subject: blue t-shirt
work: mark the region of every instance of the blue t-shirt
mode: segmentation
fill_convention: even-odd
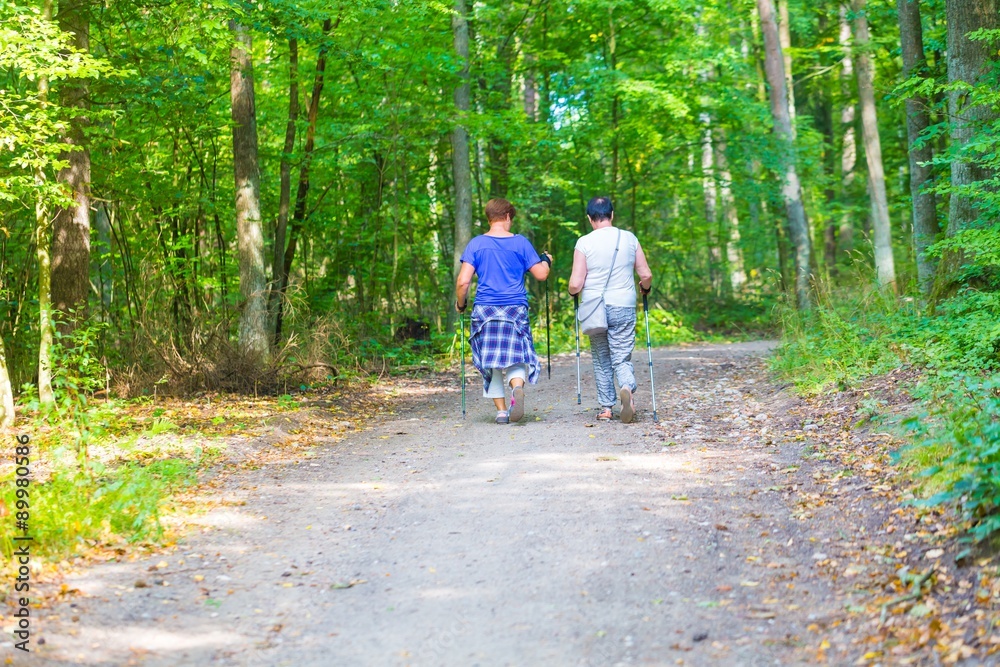
[[[533,266],[542,260],[527,239],[519,234],[508,237],[496,237],[481,235],[472,239],[464,250],[461,261],[472,265],[478,277],[478,285],[475,300],[476,304],[496,306],[507,305],[528,305],[527,296],[524,281],[524,274]]]

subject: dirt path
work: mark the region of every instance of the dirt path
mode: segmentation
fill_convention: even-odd
[[[552,379],[530,389],[525,423],[494,426],[490,405],[472,381],[468,420],[461,421],[455,389],[402,392],[395,416],[299,460],[238,475],[225,491],[226,506],[198,519],[205,529],[190,534],[170,556],[104,565],[66,583],[84,593],[56,609],[34,629],[45,641],[31,661],[16,657],[15,664],[272,665],[757,665],[813,663],[823,629],[842,612],[845,603],[816,566],[830,559],[829,536],[812,532],[789,497],[789,479],[803,463],[806,441],[784,436],[803,427],[787,412],[793,400],[766,383],[760,359],[768,343],[660,349],[655,353],[660,425],[652,424],[644,359],[638,364],[638,424],[596,424],[590,359],[585,357],[584,406],[575,404],[575,367],[569,357],[556,361]],[[828,654],[847,656],[847,637],[832,633]]]

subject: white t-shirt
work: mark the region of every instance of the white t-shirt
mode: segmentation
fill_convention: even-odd
[[[587,273],[581,301],[599,297],[607,281],[608,285],[604,294],[606,306],[635,307],[636,299],[634,271],[636,254],[639,246],[636,236],[629,231],[611,226],[598,229],[578,239],[575,249],[585,255],[587,262]],[[621,232],[615,266],[611,267],[619,231]],[[612,277],[608,283],[609,269]]]

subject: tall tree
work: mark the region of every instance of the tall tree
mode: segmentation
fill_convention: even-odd
[[[807,220],[801,196],[801,187],[796,166],[794,141],[787,94],[785,73],[773,0],[756,0],[765,47],[765,71],[768,84],[771,110],[774,123],[774,131],[786,153],[784,157],[782,190],[794,252],[796,302],[799,309],[805,310],[811,307],[810,283],[811,279],[811,245]]]
[[[58,173],[57,180],[65,184],[72,197],[73,204],[57,211],[53,222],[51,268],[51,286],[54,309],[65,315],[71,310],[77,311],[85,308],[90,286],[90,196],[91,160],[84,133],[86,124],[87,94],[86,79],[69,79],[61,88],[61,102],[63,107],[70,110],[73,115],[68,123],[67,134],[61,139],[68,148],[61,158],[68,164]],[[57,21],[60,29],[72,36],[72,44],[79,53],[88,53],[90,39],[89,0],[63,0],[58,7]]]
[[[249,29],[239,21],[234,20],[229,23],[235,40],[231,52],[231,105],[235,191],[235,206],[241,295],[244,300],[239,326],[238,339],[241,352],[255,360],[265,360],[268,356],[266,286],[263,236],[260,203],[260,175],[258,161],[258,143],[252,57],[252,39]]]
[[[991,53],[990,41],[970,39],[969,34],[975,31],[1000,28],[1000,0],[946,0],[947,24],[947,63],[948,81],[951,87],[948,98],[948,108],[951,121],[951,137],[956,156],[951,165],[951,182],[952,192],[950,202],[948,232],[950,234],[972,227],[978,216],[973,197],[962,190],[993,176],[993,172],[964,152],[970,140],[980,126],[995,119],[997,115],[992,107],[977,100],[976,95],[970,94],[969,88],[979,83],[986,71]]]
[[[791,50],[791,39],[790,16],[788,0],[777,0],[777,5],[779,25],[779,34],[785,71],[786,88],[788,99],[789,114],[792,124],[793,138],[795,135],[796,107],[793,72],[793,62]]]
[[[832,267],[836,268],[836,254],[839,247],[848,250],[853,249],[853,237],[854,227],[852,214],[846,205],[851,195],[855,180],[857,160],[857,148],[855,127],[856,113],[853,90],[854,76],[854,68],[850,42],[851,32],[847,6],[841,5],[839,9],[839,28],[838,43],[843,54],[840,75],[842,104],[840,114],[841,145],[840,198],[843,211],[838,230],[832,222],[828,233],[829,241],[827,251],[827,257]]]
[[[732,175],[729,168],[726,154],[727,148],[724,131],[720,129],[718,139],[715,143],[715,162],[717,166],[719,175],[719,191],[723,217],[723,232],[721,236],[726,245],[726,263],[729,276],[729,285],[733,293],[737,292],[745,285],[747,278],[742,255],[739,214],[732,191]]]
[[[329,45],[328,38],[331,31],[335,26],[331,19],[325,19],[322,28],[323,40],[318,52],[313,84],[307,112],[306,138],[300,162],[294,210],[292,216],[287,244],[276,245],[275,253],[281,252],[281,262],[275,257],[275,265],[280,270],[277,280],[278,285],[277,312],[275,319],[274,336],[275,344],[281,341],[284,306],[284,299],[297,249],[307,215],[307,205],[308,195],[311,185],[311,169],[315,147],[315,141],[320,103],[325,83],[325,77]],[[357,285],[359,290],[363,289],[360,276],[357,277]],[[286,125],[286,146],[289,131]],[[339,26],[341,18],[339,16],[335,25]],[[296,86],[294,92],[296,99],[298,94]],[[295,115],[298,110],[296,101]],[[293,113],[290,107],[289,114]]]
[[[46,176],[44,169],[40,166],[36,168],[35,181],[38,192],[35,207],[35,240],[38,274],[39,325],[38,380],[39,401],[43,410],[48,410],[56,404],[52,383],[52,356],[53,334],[51,290],[51,258],[50,254],[51,232],[51,223],[49,211],[43,192]],[[49,78],[47,73],[42,73],[38,78],[38,95],[40,108],[44,111],[48,105],[49,87]],[[51,22],[53,15],[53,0],[43,0],[42,18],[46,22]]]
[[[891,231],[882,155],[873,85],[874,71],[870,50],[870,37],[866,9],[866,0],[853,0],[855,46],[857,50],[857,79],[862,121],[862,129],[868,173],[873,227],[875,265],[879,286],[894,286],[896,278],[892,246]]]
[[[273,343],[276,347],[280,342],[281,330],[279,304],[284,297],[287,281],[287,274],[284,269],[284,259],[291,198],[291,183],[292,153],[294,149],[299,107],[298,62],[298,40],[294,36],[288,39],[289,57],[289,104],[283,149],[280,163],[278,216],[275,228],[272,270],[272,284],[270,310],[274,314]]]
[[[929,187],[932,176],[933,147],[929,139],[921,141],[921,136],[930,124],[930,118],[927,99],[921,95],[912,95],[906,101],[907,134],[909,147],[908,154],[913,223],[913,244],[917,267],[919,288],[922,294],[928,295],[932,286],[936,262],[927,255],[927,250],[940,232],[937,216],[936,197]],[[897,0],[904,76],[908,78],[923,73],[926,67],[919,0]]]
[[[466,0],[455,0],[452,18],[452,26],[454,50],[461,64],[458,84],[454,92],[454,106],[458,116],[451,133],[453,184],[455,192],[454,221],[453,272],[454,284],[461,267],[461,256],[472,235],[472,182],[470,162],[469,134],[466,128],[470,108],[469,57],[469,33]],[[454,315],[450,315],[449,322],[453,322]]]

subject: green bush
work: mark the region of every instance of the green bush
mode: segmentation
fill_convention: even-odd
[[[930,409],[907,419],[904,424],[921,449],[931,449],[940,454],[940,461],[922,471],[922,475],[941,490],[923,502],[929,505],[956,504],[972,523],[971,536],[978,542],[1000,531],[1000,378],[982,379],[975,376],[957,375],[948,387],[935,393]]]
[[[943,303],[931,315],[912,300],[899,302],[872,292],[851,298],[826,299],[810,313],[783,312],[784,341],[772,360],[772,368],[807,394],[849,388],[868,378],[907,364],[926,371],[912,390],[925,408],[901,422],[901,432],[914,443],[900,452],[897,459],[909,469],[919,473],[924,491],[931,493],[925,504],[956,504],[973,523],[972,536],[980,540],[1000,530],[1000,381],[990,376],[1000,370],[1000,293],[967,289]]]
[[[33,483],[30,488],[30,533],[40,554],[58,558],[70,555],[84,542],[107,543],[123,540],[132,542],[158,538],[164,531],[160,520],[162,506],[169,494],[195,481],[196,463],[184,459],[166,458],[143,465],[130,462],[109,470],[96,463],[87,468],[59,463],[48,481]],[[16,535],[14,515],[0,518],[0,552],[9,557],[13,548],[12,536]],[[0,498],[10,507],[15,507],[15,486],[6,479]]]

